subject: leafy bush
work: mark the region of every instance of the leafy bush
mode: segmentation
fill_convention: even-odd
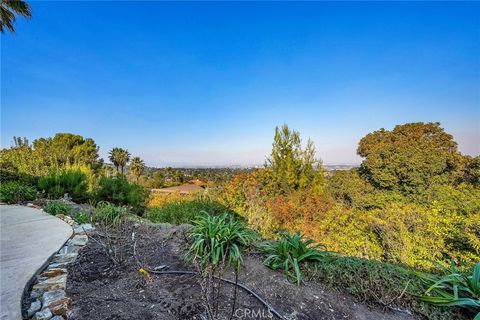
[[[40,189],[44,191],[47,197],[51,199],[55,199],[62,198],[67,193],[74,201],[82,202],[89,198],[88,189],[88,182],[86,174],[79,170],[66,170],[61,172],[53,172],[46,176],[40,178],[38,184]]]
[[[89,223],[91,219],[91,215],[89,213],[81,211],[80,211],[76,213],[72,217],[76,223],[81,224]]]
[[[14,204],[23,201],[28,201],[36,199],[37,195],[37,191],[34,187],[15,181],[9,181],[11,182],[0,183],[0,201],[10,204]]]
[[[194,221],[194,226],[191,233],[192,243],[190,250],[190,256],[201,261],[202,266],[210,264],[216,268],[220,264],[224,262],[230,265],[239,266],[242,262],[241,249],[250,244],[254,238],[254,233],[249,229],[245,223],[226,213],[216,216],[210,215],[202,211],[202,215]]]
[[[94,197],[96,201],[106,201],[118,205],[125,205],[131,207],[132,211],[137,214],[143,214],[146,206],[146,202],[148,198],[148,190],[139,185],[129,183],[125,178],[120,176],[112,178],[103,176],[100,180],[98,186],[94,192]]]
[[[71,213],[72,207],[69,205],[61,201],[48,201],[45,206],[44,208],[45,212],[46,212],[53,215],[62,214],[67,215]]]
[[[324,244],[327,249],[346,255],[382,260],[392,263],[403,264],[423,270],[434,270],[434,266],[430,261],[452,259],[457,262],[462,261],[462,267],[470,267],[480,260],[480,223],[479,202],[480,196],[477,189],[462,184],[457,186],[437,188],[429,196],[429,201],[419,204],[393,191],[378,190],[374,192],[359,189],[343,190],[338,185],[348,186],[348,180],[358,179],[355,174],[342,176],[342,181],[327,185],[324,193],[318,193],[308,190],[297,191],[286,195],[268,194],[264,186],[268,171],[264,170],[263,176],[257,172],[237,176],[226,188],[225,202],[248,221],[249,225],[260,232],[266,239],[273,239],[278,229],[294,232],[298,230],[307,237]]]
[[[282,268],[287,276],[299,285],[301,281],[300,263],[310,261],[322,261],[331,254],[331,252],[317,250],[321,245],[313,245],[314,241],[312,240],[304,240],[302,235],[298,232],[294,235],[284,232],[281,235],[279,240],[266,243],[260,248],[268,255],[264,262],[265,265],[275,270]]]
[[[398,309],[405,309],[414,311],[432,320],[455,319],[464,319],[458,310],[442,308],[418,301],[417,296],[422,295],[428,287],[423,280],[416,275],[415,271],[409,268],[394,264],[379,261],[353,257],[334,255],[325,262],[315,262],[306,264],[305,275],[309,280],[321,283],[350,294],[359,301],[373,304],[377,304]]]
[[[219,203],[208,199],[198,199],[190,201],[184,200],[168,203],[160,207],[154,207],[147,210],[146,217],[155,223],[169,223],[176,224],[191,223],[197,219],[200,212],[204,211],[211,215],[218,215],[229,211],[226,207]]]
[[[108,202],[103,201],[98,203],[95,209],[92,217],[94,222],[102,224],[115,224],[120,223],[123,218],[129,213],[128,208],[121,206],[116,206]]]
[[[457,269],[454,263],[452,261],[450,268],[444,268],[449,274],[442,276],[426,274],[419,274],[421,278],[431,285],[426,291],[424,295],[420,297],[422,301],[441,306],[456,306],[469,309],[476,313],[475,320],[480,320],[480,262],[476,264],[471,275],[462,274]]]

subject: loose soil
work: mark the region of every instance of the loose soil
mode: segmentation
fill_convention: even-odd
[[[151,282],[139,270],[138,265],[133,256],[133,245],[128,246],[127,258],[121,268],[112,264],[101,245],[95,241],[90,240],[75,262],[68,267],[67,293],[73,300],[74,319],[108,319],[112,320],[143,319],[206,319],[206,314],[202,302],[198,276],[193,275],[167,275],[151,274]],[[315,283],[310,283],[300,286],[290,283],[281,272],[271,270],[263,265],[261,256],[251,252],[245,256],[243,268],[239,276],[239,282],[251,289],[264,299],[286,319],[322,319],[395,320],[420,319],[420,317],[381,308],[356,303],[352,297],[332,290]],[[171,270],[194,270],[191,266],[185,265],[183,258],[188,246],[186,235],[187,226],[155,225],[133,225],[128,234],[135,233],[137,256],[143,265],[151,269],[165,264]],[[237,319],[268,319],[273,318],[265,306],[252,296],[239,288],[235,314]],[[233,292],[233,285],[224,283],[220,307],[221,319],[230,319]],[[226,278],[233,279],[232,274],[226,274]]]

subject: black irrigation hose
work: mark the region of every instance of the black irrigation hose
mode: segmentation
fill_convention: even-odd
[[[252,295],[259,301],[273,314],[280,320],[284,320],[280,313],[271,306],[263,299],[249,288],[237,282],[237,283],[233,281],[219,277],[214,276],[214,278],[237,286],[241,288],[247,292]],[[132,233],[132,241],[134,241],[133,248],[133,254],[137,264],[139,267],[150,273],[157,274],[191,274],[198,275],[198,272],[190,271],[177,270],[161,271],[151,270],[145,267],[136,254],[136,248],[135,233]]]
[[[235,285],[241,288],[247,292],[252,295],[266,307],[273,314],[278,318],[282,320],[285,319],[280,315],[281,314],[277,311],[271,306],[263,299],[253,291],[247,287],[239,283],[236,283],[233,281],[219,277],[214,276],[214,278],[218,279],[225,282]],[[149,270],[144,268],[147,272],[155,274],[191,274],[198,275],[198,273],[193,271],[172,270],[170,271],[159,271]]]

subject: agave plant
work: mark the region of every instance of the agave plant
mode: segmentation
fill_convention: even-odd
[[[280,235],[279,240],[265,243],[260,249],[268,255],[263,263],[272,269],[276,270],[281,268],[288,277],[293,280],[299,285],[301,281],[300,263],[310,261],[322,261],[333,253],[330,251],[318,250],[323,245],[319,244],[315,245],[313,240],[305,240],[299,231],[293,235],[283,231]]]
[[[450,268],[442,267],[449,273],[444,276],[433,275],[429,274],[420,274],[421,277],[431,285],[427,290],[424,295],[419,297],[421,300],[432,304],[443,306],[455,306],[470,309],[477,313],[474,320],[480,320],[480,262],[476,264],[471,275],[460,273],[454,263],[451,262]]]

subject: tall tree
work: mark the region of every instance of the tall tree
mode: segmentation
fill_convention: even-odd
[[[285,124],[280,128],[276,127],[275,132],[271,155],[267,160],[266,166],[272,170],[272,178],[282,191],[286,192],[309,186],[317,182],[317,177],[322,177],[320,162],[315,157],[315,148],[313,142],[309,139],[304,149],[302,146],[300,135],[297,131],[292,130]]]
[[[459,169],[462,156],[457,152],[457,144],[453,139],[452,135],[446,133],[439,123],[425,123],[419,122],[398,125],[391,131],[381,129],[369,134],[360,140],[357,151],[358,155],[365,158],[361,165],[362,174],[372,182],[374,186],[381,189],[396,190],[407,193],[419,193],[433,183],[449,183]]]
[[[22,16],[26,18],[31,18],[31,9],[29,5],[25,1],[19,0],[0,0],[0,32],[4,33],[6,28],[13,33],[15,32],[13,25],[16,19],[16,16]]]
[[[92,166],[98,163],[98,147],[93,140],[89,138],[85,139],[82,136],[69,133],[58,133],[52,138],[41,138],[34,140],[33,145],[36,153],[47,163],[54,168],[63,168],[68,165],[85,165]]]
[[[133,157],[130,164],[130,171],[132,175],[136,178],[136,182],[138,182],[139,178],[143,172],[145,168],[145,165],[143,160],[139,157]]]
[[[89,138],[85,139],[81,136],[68,133],[58,133],[53,137],[35,139],[31,145],[26,138],[14,137],[14,143],[10,149],[4,149],[0,151],[0,166],[14,168],[19,174],[31,176],[38,176],[45,175],[54,170],[63,170],[73,165],[85,166],[95,170],[99,169],[102,165],[102,161],[98,159],[98,148],[94,141]]]
[[[120,172],[123,176],[124,174],[124,169],[130,159],[130,154],[128,150],[116,147],[109,152],[109,158],[116,168],[118,174],[120,168]]]

